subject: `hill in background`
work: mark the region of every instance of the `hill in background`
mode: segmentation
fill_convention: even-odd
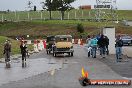
[[[65,20],[64,21],[58,20],[49,20],[47,21],[39,21],[23,22],[8,22],[0,23],[0,35],[9,37],[13,37],[15,39],[16,37],[20,37],[22,36],[26,38],[27,35],[29,35],[31,39],[34,38],[43,38],[49,35],[64,34],[70,34],[74,36],[75,37],[77,37],[81,35],[85,36],[95,34],[101,33],[99,32],[101,31],[104,26],[105,28],[106,23],[104,22],[93,22],[83,21],[79,21],[69,20],[71,21]],[[119,24],[112,25],[116,27],[116,33],[127,34],[128,34],[132,35],[132,27],[128,26],[125,26],[121,23],[117,23]],[[77,24],[80,23],[83,25],[84,29],[84,33],[81,33],[81,34],[77,32]]]

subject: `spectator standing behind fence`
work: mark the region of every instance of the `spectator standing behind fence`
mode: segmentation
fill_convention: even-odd
[[[20,46],[22,57],[22,61],[23,63],[25,59],[26,62],[26,52],[27,54],[26,48],[27,50],[26,42],[24,42],[22,41]]]
[[[97,41],[98,41],[94,35],[93,36],[91,40],[90,46],[92,47],[92,51],[91,54],[92,52],[92,57],[95,58],[96,58],[96,54],[97,46]]]
[[[10,57],[11,49],[11,45],[10,40],[6,40],[5,44],[4,45],[4,50],[3,54],[5,55],[5,60],[6,64],[10,62]]]
[[[105,58],[106,50],[107,41],[104,36],[103,34],[102,34],[98,41],[98,45],[100,49],[100,54],[102,58]]]
[[[115,46],[116,50],[116,61],[119,62],[120,62],[120,61],[122,58],[122,50],[123,42],[120,36],[121,35],[117,36],[116,41],[114,42],[116,42]]]

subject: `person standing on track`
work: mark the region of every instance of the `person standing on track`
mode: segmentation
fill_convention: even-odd
[[[102,34],[98,41],[98,45],[100,49],[100,54],[102,58],[105,58],[106,52],[107,41],[103,34]]]
[[[109,47],[108,49],[109,43],[109,38],[106,36],[104,36],[106,43],[106,54],[109,55]]]
[[[26,48],[27,50],[26,42],[24,42],[22,41],[20,46],[22,57],[22,61],[23,63],[25,59],[26,62],[26,55],[27,51]]]
[[[89,34],[87,37],[87,38],[86,42],[88,50],[88,57],[90,57],[91,53],[91,49],[92,49],[90,45],[91,43],[91,38]]]
[[[94,35],[93,36],[91,40],[90,45],[92,48],[92,58],[96,58],[96,56],[97,44],[98,41]]]
[[[10,62],[10,57],[11,49],[11,45],[10,40],[6,40],[5,44],[4,45],[4,50],[3,54],[5,55],[5,60],[6,64]]]
[[[119,62],[120,62],[120,59],[122,59],[122,50],[123,42],[120,36],[121,35],[118,35],[115,42],[116,42],[115,46],[116,50],[116,61]]]

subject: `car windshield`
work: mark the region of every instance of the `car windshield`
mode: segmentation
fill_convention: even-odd
[[[56,40],[55,39],[54,37],[47,37],[47,42],[52,41]]]
[[[55,41],[58,42],[71,42],[72,40],[72,38],[70,37],[56,37]]]

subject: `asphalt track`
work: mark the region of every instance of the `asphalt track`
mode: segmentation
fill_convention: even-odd
[[[66,55],[60,55],[57,57],[53,57],[51,53],[51,55],[47,55],[45,51],[45,50],[37,54],[32,55],[27,61],[27,66],[23,68],[20,66],[22,66],[21,61],[22,60],[18,59],[18,63],[16,63],[12,61],[11,66],[12,67],[8,69],[3,66],[5,66],[3,62],[2,64],[1,62],[0,67],[1,65],[0,70],[0,88],[83,88],[80,84],[78,80],[81,75],[81,69],[83,66],[85,70],[88,71],[90,80],[91,79],[125,79],[130,78],[131,80],[131,77],[125,77],[120,74],[115,70],[108,64],[105,62],[110,61],[111,61],[116,65],[121,64],[122,66],[122,62],[120,63],[116,63],[115,60],[114,56],[111,55],[106,57],[104,61],[98,54],[97,58],[89,58],[87,57],[87,53],[85,47],[76,45],[74,47],[75,52],[73,57],[70,57],[65,54]],[[131,84],[130,86],[87,86],[84,88],[132,88]],[[127,65],[127,63],[131,62],[130,59],[129,61],[125,62]],[[128,67],[128,69],[131,69],[132,67]],[[106,60],[109,59],[111,60]],[[5,80],[4,82],[2,81]]]

